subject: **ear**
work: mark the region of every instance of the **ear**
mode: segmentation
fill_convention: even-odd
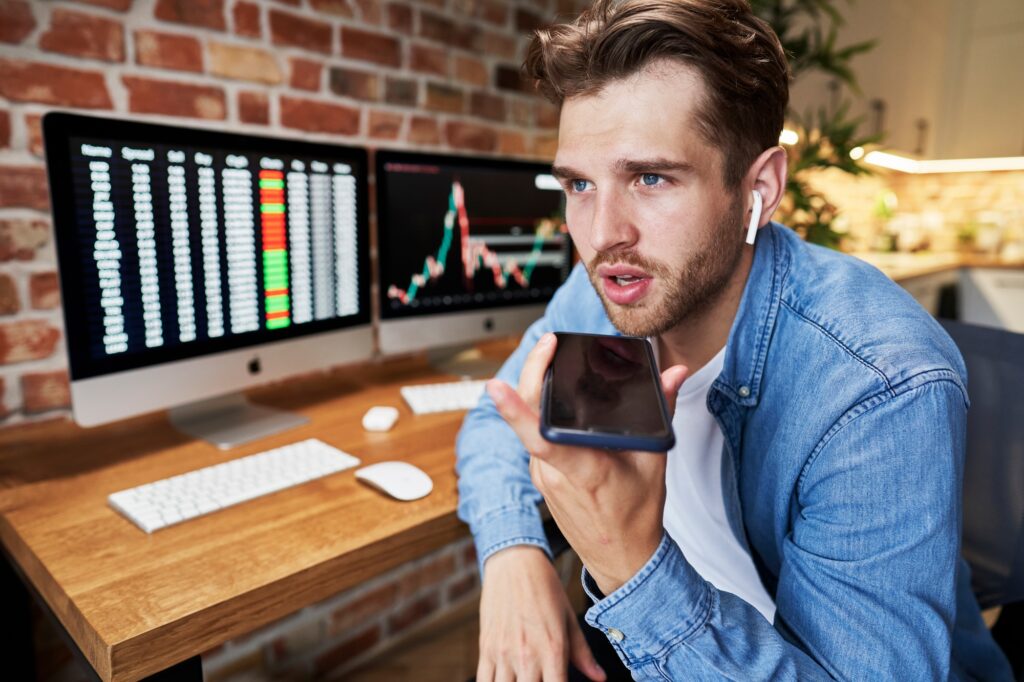
[[[753,202],[752,190],[756,190],[761,195],[762,201],[761,213],[757,225],[758,229],[770,222],[771,217],[784,197],[786,184],[787,166],[788,161],[786,151],[780,146],[774,146],[761,153],[751,166],[743,185],[745,205],[745,214],[749,220]]]

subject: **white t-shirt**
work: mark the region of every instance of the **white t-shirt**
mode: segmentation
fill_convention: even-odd
[[[664,526],[689,562],[700,575],[720,590],[734,594],[753,606],[772,623],[776,605],[762,586],[752,559],[733,534],[726,517],[721,476],[724,436],[717,422],[707,409],[706,400],[711,385],[724,366],[724,347],[709,363],[687,379],[678,394],[673,424],[677,440],[676,446],[668,453],[667,474],[667,496],[664,517]]]

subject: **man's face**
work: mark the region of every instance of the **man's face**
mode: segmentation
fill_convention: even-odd
[[[566,217],[569,231],[613,324],[623,333],[640,336],[657,336],[713,304],[735,270],[743,248],[743,206],[736,192],[727,191],[722,180],[722,153],[705,142],[696,128],[695,112],[705,87],[692,69],[679,63],[662,61],[640,73],[609,84],[597,94],[566,99],[562,108],[555,171],[567,193]]]

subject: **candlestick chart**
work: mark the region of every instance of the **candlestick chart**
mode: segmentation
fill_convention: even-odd
[[[518,205],[514,197],[478,189],[488,210],[472,213],[473,199],[459,178],[453,178],[450,183],[445,210],[427,218],[425,222],[434,246],[404,274],[396,272],[396,278],[388,285],[386,295],[393,308],[478,303],[511,302],[549,295],[555,284],[565,277],[567,265],[568,239],[564,223],[559,214],[559,199],[546,207]],[[415,242],[425,244],[423,236]],[[519,215],[512,215],[517,207]]]

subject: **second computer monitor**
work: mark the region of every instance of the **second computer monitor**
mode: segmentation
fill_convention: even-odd
[[[567,276],[571,267],[571,244],[565,228],[562,191],[546,164],[506,160],[380,151],[376,163],[378,275],[381,318],[379,344],[383,354],[451,346],[521,332],[543,313],[544,306]]]

